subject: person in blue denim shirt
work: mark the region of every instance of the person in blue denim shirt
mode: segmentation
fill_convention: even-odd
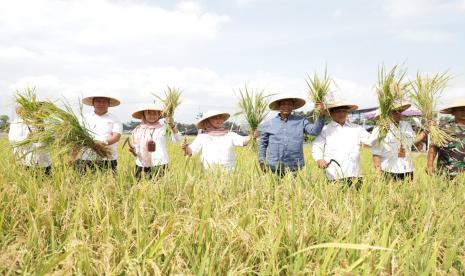
[[[259,140],[258,153],[258,158],[260,167],[264,172],[268,169],[283,176],[288,171],[295,172],[305,165],[303,151],[304,133],[314,136],[319,135],[324,125],[324,115],[320,116],[317,120],[315,124],[311,124],[306,118],[299,116],[293,115],[292,111],[305,105],[305,100],[293,97],[285,97],[281,96],[269,104],[269,109],[279,111],[278,115],[266,122],[261,127],[261,132]],[[320,110],[320,114],[324,114],[324,105],[318,101],[314,107]]]

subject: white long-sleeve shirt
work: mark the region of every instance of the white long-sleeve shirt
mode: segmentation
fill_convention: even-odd
[[[335,180],[350,177],[356,177],[361,176],[360,165],[360,150],[361,144],[371,145],[373,143],[373,139],[370,133],[360,126],[355,124],[345,123],[343,126],[333,121],[324,127],[320,135],[317,136],[312,146],[312,155],[315,160],[324,160],[329,163],[332,158],[339,163],[340,167],[333,162],[329,166],[326,170],[326,175],[329,180]]]
[[[381,161],[381,167],[382,171],[393,173],[400,173],[413,172],[414,170],[413,163],[410,157],[411,149],[414,143],[416,135],[409,122],[401,121],[398,127],[391,126],[385,138],[380,142],[375,142],[372,148],[372,154],[380,157]],[[401,145],[403,145],[406,155],[405,157],[398,157],[398,153]],[[373,136],[377,139],[379,133],[379,129],[377,126],[373,131]]]
[[[116,116],[108,112],[103,115],[98,115],[94,112],[91,112],[84,115],[81,122],[83,126],[87,128],[92,136],[96,141],[100,141],[104,142],[108,140],[112,135],[112,133],[117,133],[122,134],[123,128],[122,123],[120,123]],[[117,149],[117,143],[108,146],[111,152],[111,158],[101,158],[96,155],[92,150],[88,149],[84,151],[81,156],[81,159],[86,160],[116,160],[118,156]]]
[[[13,151],[16,157],[20,158],[19,160],[23,165],[28,166],[46,167],[51,166],[51,159],[50,155],[48,151],[44,149],[39,149],[40,144],[35,144],[31,147],[15,147]],[[28,136],[31,131],[29,127],[25,124],[21,118],[16,118],[10,125],[10,129],[8,135],[9,140],[12,144],[21,142],[27,139]]]
[[[234,146],[244,146],[244,143],[247,138],[246,136],[241,136],[233,132],[229,132],[222,136],[214,136],[207,134],[199,134],[195,139],[189,146],[193,155],[201,151],[201,160],[204,168],[208,168],[215,165],[221,165],[225,170],[230,170],[234,169],[235,165]]]
[[[168,126],[164,125],[160,128],[155,129],[152,135],[153,139],[152,139],[155,143],[155,151],[151,153],[151,162],[152,166],[164,165],[169,163],[169,157],[167,149],[167,145],[166,132],[167,127]],[[136,166],[144,167],[143,163],[140,159],[140,153],[142,149],[143,151],[143,146],[139,144],[135,146],[135,150],[138,157],[136,159]],[[171,132],[171,141],[177,141],[177,142],[181,141],[182,137],[179,132],[175,133]]]

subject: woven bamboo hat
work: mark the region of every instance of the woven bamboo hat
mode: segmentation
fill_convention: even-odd
[[[451,103],[442,109],[441,108],[440,113],[447,114],[452,114],[453,107],[454,108],[461,107],[465,107],[465,99],[459,99],[461,100],[457,100]]]
[[[88,96],[82,99],[82,103],[89,106],[93,106],[93,102],[94,98],[107,98],[110,100],[110,104],[109,107],[112,107],[120,105],[120,101],[117,99],[110,95],[105,93],[102,93],[100,94]]]
[[[133,118],[142,120],[143,119],[144,111],[158,111],[161,113],[163,110],[163,106],[159,104],[148,104],[143,106],[142,106],[135,111],[132,115]]]
[[[331,102],[327,104],[327,108],[330,112],[331,110],[331,109],[339,107],[346,107],[348,108],[348,112],[352,112],[358,109],[358,106],[347,101],[340,100],[336,100],[336,101]]]
[[[197,121],[196,126],[199,129],[203,129],[204,127],[204,122],[208,119],[216,116],[221,115],[225,121],[230,118],[230,114],[226,112],[223,112],[214,110],[210,110],[206,112],[205,112],[199,120]]]
[[[271,103],[270,101],[269,107],[271,110],[275,110],[275,111],[279,110],[279,102],[283,100],[292,100],[294,104],[294,110],[300,108],[304,106],[306,102],[304,99],[288,95],[278,95]]]

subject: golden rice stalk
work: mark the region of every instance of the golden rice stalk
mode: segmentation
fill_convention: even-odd
[[[255,134],[259,126],[263,121],[269,113],[268,108],[270,95],[265,95],[264,90],[259,91],[249,90],[246,85],[244,90],[239,89],[240,98],[239,99],[239,106],[240,112],[236,113],[236,115],[243,115],[249,126],[251,130],[251,135]],[[250,144],[253,149],[257,148],[257,143],[255,139],[253,139]]]
[[[256,131],[258,127],[261,123],[266,117],[269,111],[268,110],[269,99],[270,95],[265,95],[264,90],[259,91],[249,90],[246,85],[244,90],[239,89],[240,98],[239,99],[239,106],[240,112],[237,113],[237,115],[243,115],[249,126],[252,132]]]
[[[41,112],[41,108],[47,103],[39,101],[34,88],[26,87],[24,92],[16,91],[16,105],[19,109],[20,116],[25,123],[30,126],[34,126],[41,123],[38,119],[40,118],[39,113]]]
[[[14,147],[28,147],[33,148],[32,145],[41,145],[37,148],[44,148],[52,150],[60,156],[68,156],[74,152],[89,148],[95,152],[100,157],[105,158],[111,155],[109,148],[101,144],[97,143],[89,132],[81,123],[78,117],[74,112],[69,104],[63,102],[65,109],[61,109],[51,102],[47,101],[40,104],[40,108],[36,109],[34,113],[29,113],[36,104],[37,98],[34,91],[29,91],[25,94],[17,93],[17,104],[24,109],[21,116],[29,119],[24,121],[32,130],[31,134],[25,140],[14,145]]]
[[[307,79],[305,80],[307,84],[309,97],[313,102],[320,102],[326,104],[326,99],[330,91],[330,87],[331,83],[334,83],[334,80],[328,75],[327,68],[325,68],[325,72],[323,77],[321,77],[316,73],[314,73],[313,77],[307,74]],[[315,109],[313,114],[315,121],[320,115],[320,110]]]
[[[164,92],[164,97],[159,96],[155,94],[153,94],[157,99],[161,101],[164,105],[163,115],[166,117],[173,117],[176,109],[181,103],[181,99],[182,91],[179,89],[175,87],[172,88],[168,86],[166,90]]]
[[[166,90],[164,92],[164,97],[159,96],[155,94],[153,94],[154,96],[164,104],[163,116],[166,117],[173,117],[176,109],[181,103],[181,99],[182,91],[179,89],[173,86],[173,88],[172,88],[168,86]],[[166,136],[170,136],[171,134],[171,130],[168,126],[166,129]]]
[[[403,102],[405,98],[409,85],[410,84],[404,82],[405,70],[399,69],[397,65],[393,66],[390,71],[386,71],[384,65],[379,67],[378,72],[378,80],[376,88],[376,91],[379,104],[379,118],[377,121],[377,125],[379,128],[379,132],[378,141],[382,141],[386,136],[389,130],[394,123],[390,116],[391,112],[394,111],[395,104]]]
[[[443,146],[453,139],[452,137],[442,130],[435,124],[429,124],[434,118],[434,112],[437,106],[437,102],[446,87],[448,82],[452,77],[448,72],[438,73],[431,77],[427,76],[423,76],[418,72],[415,80],[410,82],[410,86],[411,88],[409,94],[411,100],[414,104],[422,113],[426,123],[423,128],[429,131],[431,141],[434,145]]]

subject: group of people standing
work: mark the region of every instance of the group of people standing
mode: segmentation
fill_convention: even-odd
[[[401,113],[408,108],[411,104],[399,103],[390,114],[392,123],[386,136],[379,140],[380,131],[377,127],[370,134],[362,126],[348,122],[349,113],[358,109],[357,105],[343,101],[335,101],[325,104],[316,101],[315,107],[320,115],[312,125],[308,119],[293,114],[293,111],[305,105],[305,100],[297,97],[289,96],[280,96],[268,105],[271,110],[277,111],[276,115],[262,124],[259,129],[260,134],[255,132],[247,136],[241,136],[224,128],[224,123],[230,116],[228,112],[214,111],[205,112],[195,125],[200,132],[192,142],[182,141],[181,148],[186,156],[199,153],[202,164],[205,169],[217,167],[230,171],[235,168],[234,146],[245,146],[253,139],[258,138],[258,160],[260,168],[265,172],[271,172],[282,176],[288,173],[294,173],[303,168],[305,164],[303,146],[306,134],[316,137],[312,147],[312,156],[320,169],[325,169],[327,180],[334,181],[343,181],[350,184],[359,181],[362,175],[360,168],[360,150],[362,144],[371,147],[374,165],[377,172],[386,177],[400,180],[413,178],[414,169],[410,151],[412,146],[421,144],[427,136],[427,132],[414,133],[410,124],[402,119]],[[144,175],[149,178],[163,175],[167,168],[169,161],[166,138],[179,142],[183,139],[171,117],[162,118],[163,106],[156,104],[150,104],[135,110],[131,117],[140,120],[140,124],[132,131],[128,150],[136,157],[135,177],[139,179]],[[95,168],[116,171],[118,158],[117,145],[121,138],[123,127],[116,117],[109,112],[109,108],[119,105],[120,101],[108,95],[94,95],[83,99],[83,104],[93,106],[93,111],[83,115],[82,124],[100,145],[108,148],[111,153],[108,158],[101,158],[89,149],[81,152],[76,156],[76,167],[80,172]],[[440,111],[455,117],[452,122],[439,125],[455,139],[445,146],[430,145],[428,155],[427,172],[434,172],[434,159],[438,156],[437,166],[440,171],[452,177],[464,171],[465,163],[465,100],[453,103]],[[51,164],[49,152],[29,150],[24,155],[24,149],[14,148],[14,154],[21,157],[22,166],[28,167],[41,167],[49,174]],[[13,144],[22,141],[33,131],[21,120],[21,109],[17,108],[18,117],[10,125],[9,139]]]

